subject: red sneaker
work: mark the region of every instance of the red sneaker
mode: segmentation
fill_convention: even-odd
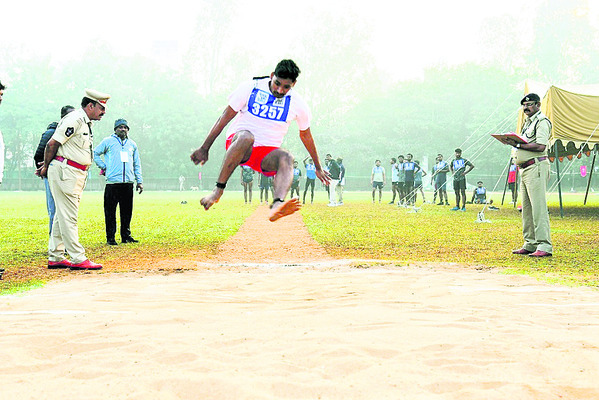
[[[71,264],[70,269],[73,270],[97,270],[102,269],[102,265],[95,263],[91,262],[88,258],[86,260],[80,263],[76,264]]]
[[[533,253],[529,254],[530,257],[548,257],[552,256],[552,253],[547,252],[539,250],[538,250]]]
[[[60,261],[48,261],[48,269],[55,269],[68,268],[72,267],[73,264],[68,260],[64,259]]]
[[[520,249],[511,251],[513,254],[526,255],[533,253],[532,251],[527,250],[523,248]]]

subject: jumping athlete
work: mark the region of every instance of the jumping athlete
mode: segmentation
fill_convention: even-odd
[[[229,98],[229,103],[210,131],[201,147],[194,151],[190,157],[194,164],[203,165],[208,159],[210,148],[225,127],[232,121],[228,129],[226,145],[227,150],[216,185],[211,194],[201,199],[201,203],[206,210],[219,201],[224,192],[228,180],[238,164],[247,165],[256,171],[274,177],[274,198],[269,219],[273,221],[297,211],[300,207],[299,199],[284,200],[289,191],[293,176],[293,156],[287,151],[280,148],[284,137],[287,133],[291,121],[296,120],[299,127],[300,138],[315,164],[317,177],[325,184],[329,184],[329,178],[323,171],[310,129],[310,112],[305,102],[293,89],[300,71],[294,61],[286,59],[278,63],[274,71],[268,76],[254,79],[239,86]]]

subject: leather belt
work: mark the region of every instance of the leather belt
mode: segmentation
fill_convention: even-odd
[[[520,169],[524,169],[538,162],[546,160],[548,157],[546,156],[542,156],[544,157],[539,157],[530,159],[523,163],[518,165],[518,166]]]
[[[86,171],[89,167],[90,166],[83,165],[71,160],[65,158],[61,156],[55,156],[55,159],[60,162],[62,162],[66,160],[67,165],[74,167],[81,170]]]

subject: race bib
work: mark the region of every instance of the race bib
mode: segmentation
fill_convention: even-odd
[[[455,171],[456,170],[463,168],[465,165],[465,159],[457,159],[453,161],[453,165]]]
[[[120,153],[121,162],[126,163],[124,162],[128,162],[128,152],[123,150]]]
[[[257,117],[269,120],[284,122],[286,122],[290,106],[290,102],[291,98],[288,96],[281,98],[276,98],[271,94],[262,90],[255,88],[250,95],[248,103],[248,111],[253,115]]]

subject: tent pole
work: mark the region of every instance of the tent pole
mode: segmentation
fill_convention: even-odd
[[[512,159],[510,156],[510,158],[507,171],[508,175],[507,174],[506,181],[504,187],[502,199],[501,205],[503,206],[506,192],[508,184],[509,178],[510,168],[512,163]]]
[[[560,214],[563,219],[563,207],[562,194],[561,183],[559,165],[559,155],[558,153],[557,140],[554,145],[555,158],[556,162],[557,177],[558,183],[559,200],[560,204]]]
[[[591,183],[593,172],[597,154],[597,152],[595,149],[593,159],[588,181],[586,191],[583,205],[586,205],[587,201],[587,199]]]

